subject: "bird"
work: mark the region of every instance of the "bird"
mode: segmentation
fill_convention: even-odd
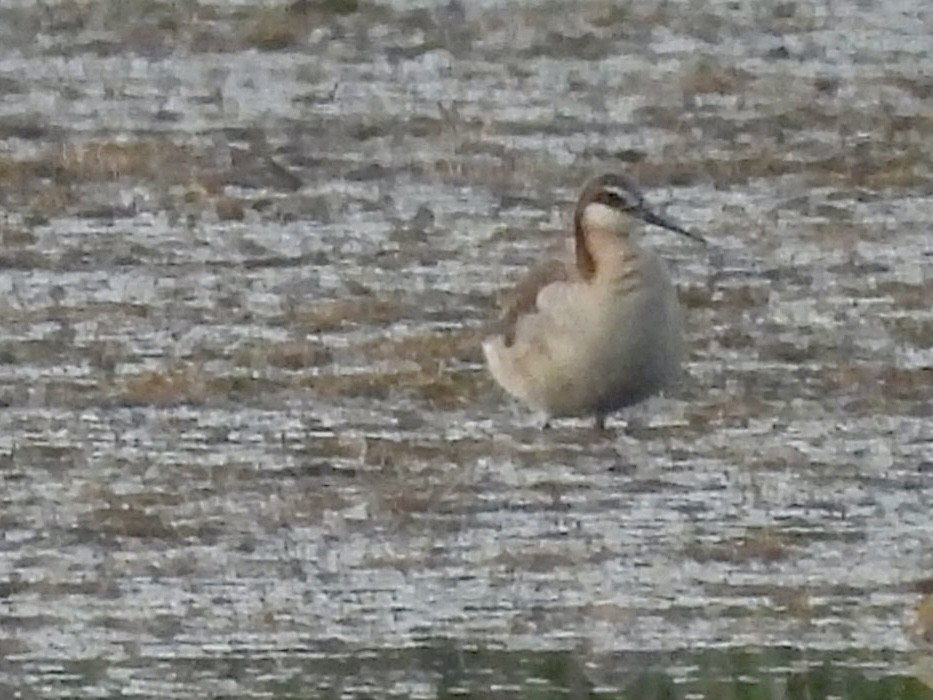
[[[605,431],[606,416],[653,396],[678,379],[684,357],[683,317],[675,288],[662,259],[652,250],[639,244],[638,221],[667,229],[704,244],[706,239],[651,210],[634,182],[622,174],[610,173],[591,178],[581,190],[573,215],[572,253],[538,264],[505,296],[502,312],[481,344],[490,375],[506,392],[544,416],[544,428],[549,426],[553,417],[593,416],[596,430]]]

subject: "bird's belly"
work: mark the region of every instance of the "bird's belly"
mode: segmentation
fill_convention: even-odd
[[[590,340],[590,346],[580,367],[581,397],[586,399],[578,412],[584,413],[593,412],[607,413],[639,402],[657,393],[674,380],[679,373],[683,349],[679,309],[675,297],[663,300],[638,298],[618,307],[601,322],[602,332]]]
[[[536,409],[553,416],[568,416],[610,412],[641,401],[662,389],[678,376],[682,354],[682,335],[680,312],[674,289],[668,284],[648,292],[641,289],[623,296],[610,289],[586,290],[586,297],[570,298],[567,306],[559,305],[544,313],[530,315],[521,326],[513,344],[507,347],[501,338],[487,340],[483,347],[491,373],[508,392]]]

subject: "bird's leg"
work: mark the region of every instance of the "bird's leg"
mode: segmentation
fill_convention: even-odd
[[[606,414],[601,413],[597,413],[595,417],[595,429],[602,433],[606,432],[606,427],[605,423],[606,419]]]

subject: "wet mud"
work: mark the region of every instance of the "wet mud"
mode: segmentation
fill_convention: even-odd
[[[331,0],[285,4],[92,0],[28,3],[0,0],[0,694],[12,697],[520,697],[549,692],[575,697],[741,697],[754,684],[763,697],[929,697],[933,543],[933,9],[915,2],[395,3]],[[608,438],[581,420],[557,421],[550,431],[495,387],[483,369],[478,340],[501,290],[566,234],[577,189],[592,174],[617,170],[638,179],[650,203],[712,242],[706,249],[657,230],[644,235],[668,260],[688,315],[689,358],[682,383],[666,395],[612,419]]]

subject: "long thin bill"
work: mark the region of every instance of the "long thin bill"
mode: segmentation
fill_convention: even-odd
[[[690,238],[704,244],[708,243],[700,234],[693,232],[681,227],[673,222],[647,209],[640,209],[639,214],[640,218],[647,223],[655,225],[675,232]]]

